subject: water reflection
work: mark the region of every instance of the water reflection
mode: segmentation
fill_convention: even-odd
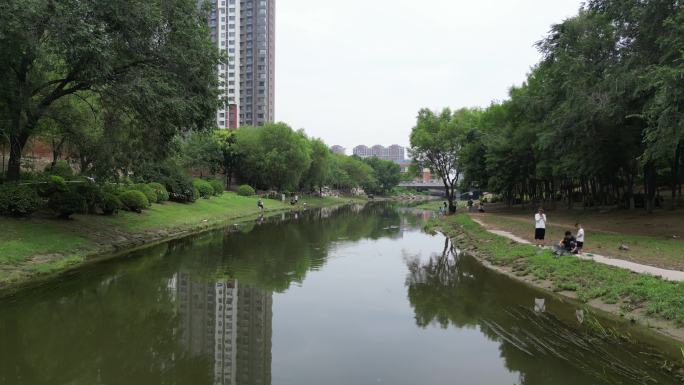
[[[175,296],[178,311],[179,331],[178,340],[186,357],[211,357],[213,361],[213,384],[218,385],[228,385],[239,384],[250,385],[271,384],[271,376],[272,293],[262,289],[240,285],[238,280],[207,281],[186,272],[181,272],[174,275],[170,281],[169,288]]]
[[[581,309],[573,309],[551,298],[538,298],[539,293],[523,285],[513,284],[508,277],[495,274],[470,257],[456,255],[449,246],[445,246],[443,253],[423,260],[415,259],[407,261],[409,272],[406,281],[410,303],[414,310],[417,325],[424,328],[437,325],[443,328],[455,327],[460,328],[476,327],[490,339],[499,342],[501,354],[510,370],[519,372],[519,383],[528,385],[563,384],[640,384],[647,383],[674,384],[681,383],[673,369],[662,364],[669,360],[655,349],[637,344],[618,334],[610,332],[610,328]],[[585,322],[587,316],[591,322]]]

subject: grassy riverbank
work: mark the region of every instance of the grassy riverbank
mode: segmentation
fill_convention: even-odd
[[[684,282],[668,282],[652,276],[636,274],[628,271],[570,257],[555,258],[549,250],[541,250],[533,246],[513,243],[507,239],[490,233],[476,223],[466,215],[458,215],[431,221],[428,227],[441,229],[460,247],[498,268],[534,285],[555,291],[634,320],[641,320],[648,324],[648,319],[658,319],[666,321],[678,331],[674,334],[680,339],[684,338],[684,293]]]
[[[124,212],[112,217],[76,215],[70,220],[34,217],[23,219],[0,217],[0,288],[27,282],[39,277],[60,272],[85,263],[90,257],[119,251],[180,236],[195,231],[256,217],[259,213],[256,197],[242,197],[232,193],[226,193],[221,196],[191,204],[167,203],[153,205],[151,209],[139,214]],[[331,206],[350,202],[350,198],[303,198],[297,207],[274,200],[264,200],[266,215],[301,208],[304,203],[309,207]]]
[[[574,230],[574,223],[579,222],[583,224],[587,234],[584,251],[668,269],[684,270],[684,212],[663,210],[650,215],[642,212],[616,211],[604,213],[586,210],[555,210],[548,213],[549,223],[547,227],[547,243],[558,242],[566,230]],[[517,236],[533,242],[533,214],[530,210],[510,209],[493,210],[484,215],[478,215],[478,219],[491,228],[510,232]],[[620,250],[621,245],[627,245],[629,250]]]

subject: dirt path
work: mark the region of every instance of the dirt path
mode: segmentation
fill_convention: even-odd
[[[586,260],[592,260],[599,263],[616,267],[642,274],[647,274],[655,276],[659,276],[666,280],[675,281],[684,281],[684,271],[664,269],[628,261],[595,254],[588,256],[585,252],[576,257]],[[477,218],[470,217],[477,223],[491,233],[513,240],[515,242],[523,244],[532,244],[532,243],[507,231],[498,230],[494,230]]]

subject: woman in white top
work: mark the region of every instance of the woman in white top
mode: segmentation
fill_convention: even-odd
[[[543,209],[541,207],[535,215],[535,241],[538,247],[543,247],[544,245],[545,234],[546,226],[547,219]]]

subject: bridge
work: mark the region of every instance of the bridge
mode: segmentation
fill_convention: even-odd
[[[402,182],[398,185],[399,187],[408,188],[421,188],[425,189],[440,188],[444,189],[444,184],[440,181],[432,181],[426,182],[420,181],[418,182],[412,181],[410,182]]]
[[[402,182],[397,186],[411,190],[422,191],[426,191],[430,193],[430,195],[444,197],[445,195],[444,188],[444,184],[440,181],[431,181],[427,182],[419,181],[413,181],[409,182]],[[457,197],[461,194],[456,193]]]

